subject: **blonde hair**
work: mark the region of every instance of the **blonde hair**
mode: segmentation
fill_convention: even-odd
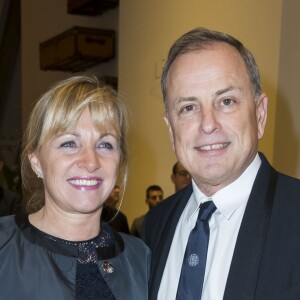
[[[75,126],[84,110],[88,108],[90,112],[93,124],[99,131],[113,129],[119,141],[120,156],[119,173],[118,181],[122,192],[124,192],[127,180],[128,172],[128,157],[127,138],[128,122],[127,111],[124,103],[116,91],[95,76],[91,75],[73,76],[55,85],[38,100],[31,113],[27,128],[26,129],[23,141],[23,150],[21,160],[21,170],[23,185],[30,198],[27,202],[26,209],[29,213],[36,211],[44,205],[44,188],[42,180],[39,180],[33,171],[28,156],[32,153],[38,151],[45,142],[51,138]]]

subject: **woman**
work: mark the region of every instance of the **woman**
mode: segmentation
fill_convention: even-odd
[[[22,155],[22,175],[25,188],[32,193],[27,208],[30,214],[22,217],[4,217],[0,219],[0,299],[118,299],[147,299],[147,286],[150,254],[143,242],[131,236],[117,233],[103,222],[99,223],[104,202],[107,198],[119,179],[123,191],[127,176],[127,150],[126,143],[127,121],[126,111],[123,103],[111,88],[98,81],[95,77],[76,76],[59,83],[41,97],[32,112],[28,125],[24,141],[24,149]]]

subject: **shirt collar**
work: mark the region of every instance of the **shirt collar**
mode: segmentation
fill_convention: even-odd
[[[252,162],[246,169],[239,178],[227,186],[220,190],[211,197],[208,197],[204,194],[201,191],[192,179],[193,190],[193,194],[191,195],[189,208],[188,209],[188,215],[190,219],[197,212],[200,205],[202,203],[209,200],[213,200],[218,210],[226,219],[230,219],[230,218],[237,209],[246,202],[247,202],[257,173],[261,164],[261,160],[258,154],[257,154]]]

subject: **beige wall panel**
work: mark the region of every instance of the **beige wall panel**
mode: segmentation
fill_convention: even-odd
[[[300,77],[299,73],[300,67],[300,37],[299,33],[300,23],[300,2],[297,0],[286,0],[283,5],[282,18],[281,50],[280,55],[279,74],[278,95],[276,119],[274,157],[274,166],[288,175],[300,178],[300,100]]]

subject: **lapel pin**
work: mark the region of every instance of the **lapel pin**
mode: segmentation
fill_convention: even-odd
[[[109,273],[113,273],[114,272],[114,268],[113,267],[108,261],[104,261],[102,264],[102,268],[105,272]]]

